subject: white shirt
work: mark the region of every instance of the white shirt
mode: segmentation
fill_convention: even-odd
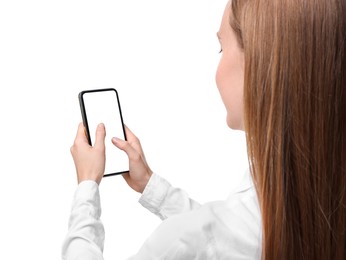
[[[145,242],[136,254],[128,259],[132,260],[180,259],[223,259],[252,260],[261,258],[261,245],[262,241],[261,218],[256,192],[249,174],[241,184],[226,200],[209,203],[202,205],[190,199],[185,192],[180,189],[172,187],[167,181],[153,173],[139,201],[145,207],[163,220],[161,224]],[[69,224],[69,230],[64,242],[62,252],[62,258],[66,260],[89,260],[103,259],[104,229],[100,218],[101,210],[98,186],[94,181],[82,181],[75,192]]]

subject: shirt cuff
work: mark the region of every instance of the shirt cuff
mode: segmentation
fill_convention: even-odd
[[[139,203],[153,213],[161,217],[159,213],[162,205],[167,195],[167,193],[171,185],[170,183],[158,175],[153,173],[147,184],[139,200]]]
[[[74,195],[74,199],[73,208],[75,208],[81,204],[85,203],[86,202],[92,204],[95,208],[97,213],[95,214],[100,215],[101,211],[100,206],[100,202],[99,185],[94,181],[89,180],[85,180],[85,181],[80,182],[78,186]]]

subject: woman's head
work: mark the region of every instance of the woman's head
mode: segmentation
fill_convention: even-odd
[[[346,259],[346,198],[345,194],[346,180],[346,0],[311,0],[307,1],[295,0],[234,0],[229,3],[231,13],[229,22],[243,54],[244,71],[243,106],[243,123],[246,134],[251,169],[261,205],[264,235],[263,254],[266,259]],[[231,95],[232,85],[228,86]]]

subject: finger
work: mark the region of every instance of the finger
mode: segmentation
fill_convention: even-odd
[[[130,141],[136,140],[138,139],[129,128],[125,125],[125,129],[126,135],[127,140]]]
[[[95,136],[95,143],[94,147],[103,148],[105,145],[105,140],[106,132],[105,127],[103,123],[101,123],[97,126]]]
[[[113,137],[112,139],[112,143],[117,147],[123,151],[127,154],[130,160],[136,160],[140,158],[140,154],[131,146],[129,142],[122,140],[116,137]]]
[[[133,147],[135,149],[140,153],[143,154],[143,152],[140,141],[136,135],[125,125],[125,128],[127,140]]]
[[[75,141],[79,141],[88,142],[87,139],[86,135],[85,128],[82,122],[80,122],[78,126],[78,128],[76,136]]]

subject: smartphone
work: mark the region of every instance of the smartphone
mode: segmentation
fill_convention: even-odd
[[[96,128],[99,123],[104,123],[106,130],[105,144],[106,150],[106,161],[104,177],[121,174],[129,172],[129,161],[126,153],[113,145],[111,141],[112,137],[117,137],[126,140],[126,135],[119,99],[118,92],[113,88],[107,88],[105,89],[98,89],[81,91],[78,96],[81,110],[82,118],[89,144],[93,146],[95,142],[95,138]]]

